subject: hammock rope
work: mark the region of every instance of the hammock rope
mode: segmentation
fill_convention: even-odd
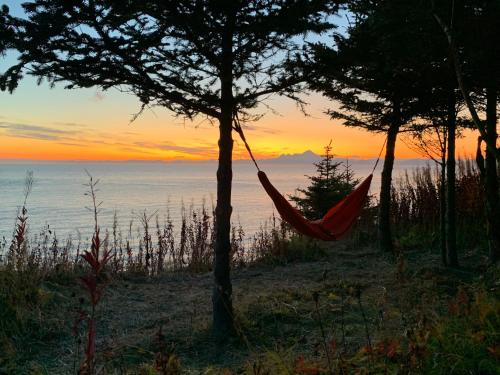
[[[237,115],[233,118],[233,128],[238,133],[258,171],[257,175],[264,189],[272,200],[278,212],[283,220],[287,222],[299,232],[307,236],[327,241],[334,241],[339,239],[347,233],[358,217],[366,201],[373,176],[386,144],[387,138],[384,142],[371,173],[360,185],[348,195],[329,210],[321,219],[315,220],[309,220],[304,217],[301,212],[291,205],[281,193],[272,185],[267,176],[260,168],[254,156],[248,143]]]
[[[372,175],[375,171],[381,158],[381,156],[387,142],[387,137],[386,137],[380,150],[373,168],[371,172]]]
[[[254,164],[259,172],[261,171],[257,162],[253,155],[253,154],[249,145],[247,141],[242,128],[237,114],[236,114],[233,119],[234,127],[233,125],[234,130],[238,133],[244,144]]]

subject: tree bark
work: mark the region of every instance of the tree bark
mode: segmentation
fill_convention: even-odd
[[[485,162],[485,184],[487,227],[488,242],[490,259],[492,264],[498,263],[500,256],[500,205],[499,188],[496,155],[487,147]],[[486,120],[487,140],[488,144],[496,144],[498,135],[497,132],[497,91],[495,87],[487,87]]]
[[[446,234],[446,164],[446,155],[447,154],[443,153],[441,158],[440,171],[439,199],[440,203],[440,245],[441,261],[443,266],[447,266],[447,257]]]
[[[457,267],[458,265],[458,258],[456,244],[456,195],[455,191],[456,179],[455,144],[456,138],[456,101],[454,93],[452,91],[449,98],[447,118],[448,142],[447,173],[446,198],[446,245],[448,266]]]
[[[220,72],[221,88],[221,115],[219,119],[219,154],[217,176],[217,201],[215,213],[216,225],[214,268],[214,284],[212,297],[213,309],[213,332],[215,339],[219,342],[225,341],[233,332],[232,286],[230,276],[230,235],[231,225],[230,220],[232,211],[231,200],[232,176],[232,151],[233,147],[232,130],[232,124],[234,104],[232,89],[233,82],[232,63],[233,59],[232,52],[232,22],[230,17],[227,22],[226,29],[222,38],[222,56]]]
[[[391,225],[390,221],[391,217],[390,209],[391,203],[391,196],[392,174],[394,163],[396,141],[400,126],[399,108],[394,109],[394,119],[388,130],[387,139],[386,150],[381,178],[381,184],[379,210],[378,227],[378,232],[379,248],[384,252],[388,252],[393,253],[394,249],[393,248]]]
[[[471,98],[469,89],[467,88],[463,78],[462,66],[457,46],[456,47],[454,36],[449,28],[435,12],[433,15],[439,25],[442,29],[447,39],[450,50],[450,54],[451,60],[455,73],[458,85],[463,97],[465,103],[469,111],[474,124],[485,141],[489,150],[497,159],[500,163],[500,149],[496,148],[496,143],[493,143],[486,139],[487,138],[487,130],[483,123],[480,119],[477,111]]]

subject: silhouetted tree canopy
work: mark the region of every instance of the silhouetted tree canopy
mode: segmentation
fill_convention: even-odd
[[[219,164],[217,174],[217,195],[213,301],[214,333],[223,340],[232,329],[232,288],[230,278],[230,234],[233,131],[236,115],[243,121],[259,117],[247,111],[258,106],[259,102],[274,93],[301,102],[297,94],[305,78],[292,62],[301,59],[304,37],[309,32],[317,33],[332,28],[328,16],[338,8],[337,1],[315,0],[256,0],[252,1],[186,0],[145,1],[133,0],[38,0],[22,4],[27,14],[27,19],[9,18],[10,23],[16,31],[16,47],[20,53],[19,62],[8,70],[0,81],[0,88],[13,90],[24,73],[49,81],[52,85],[62,81],[67,89],[98,86],[104,90],[114,87],[134,94],[141,100],[143,110],[147,105],[157,105],[167,108],[177,115],[193,118],[200,114],[219,121]]]
[[[331,1],[208,1],[116,1],[110,0],[64,1],[40,0],[23,4],[28,19],[10,19],[18,32],[16,48],[22,53],[17,64],[4,75],[2,87],[12,91],[23,72],[53,83],[63,82],[66,88],[98,86],[105,90],[114,87],[134,93],[144,105],[160,105],[189,118],[201,114],[216,118],[220,116],[220,81],[224,63],[230,64],[233,86],[235,110],[241,110],[255,107],[263,96],[275,93],[297,99],[295,93],[303,77],[288,68],[288,62],[296,58],[301,49],[300,36],[306,32],[321,32],[332,26],[324,17],[337,6]],[[225,32],[230,34],[232,47],[229,57],[224,55],[222,42]]]
[[[351,22],[346,35],[336,34],[334,46],[321,43],[314,45],[314,78],[310,83],[311,87],[338,103],[340,107],[328,111],[332,118],[342,119],[345,125],[365,128],[371,131],[386,131],[394,119],[394,103],[398,108],[398,121],[401,125],[408,124],[428,103],[427,95],[431,93],[430,87],[436,84],[437,75],[432,74],[430,57],[436,49],[443,51],[446,47],[445,41],[438,37],[439,29],[428,12],[426,21],[418,4],[411,2],[377,1],[354,1],[349,4],[353,13]],[[430,23],[434,23],[432,28],[426,27]]]
[[[14,32],[12,28],[8,26],[9,9],[6,5],[2,5],[0,9],[0,54],[3,54],[8,48],[12,48],[12,44],[14,36]]]

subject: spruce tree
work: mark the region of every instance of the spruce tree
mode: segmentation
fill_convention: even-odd
[[[397,137],[400,132],[419,134],[429,127],[444,126],[447,132],[447,159],[448,171],[447,197],[448,203],[446,244],[447,250],[443,254],[443,261],[450,257],[452,263],[456,263],[454,185],[455,154],[454,147],[456,127],[463,124],[457,122],[457,115],[462,105],[447,51],[447,45],[432,15],[431,3],[427,0],[408,2],[381,0],[376,1],[355,0],[347,2],[354,17],[346,35],[335,35],[335,45],[318,44],[314,46],[314,60],[311,87],[334,101],[334,106],[329,112],[332,118],[342,120],[344,125],[358,127],[374,132],[385,133],[387,141],[381,183],[378,225],[379,244],[384,251],[392,251],[390,202],[391,198],[392,171]],[[445,238],[443,225],[442,238]]]
[[[296,189],[301,194],[290,197],[292,201],[296,203],[298,207],[308,219],[313,220],[318,219],[325,215],[327,211],[351,192],[360,181],[354,177],[354,174],[348,162],[344,163],[335,161],[335,156],[332,152],[332,148],[331,143],[324,148],[325,152],[322,156],[323,159],[319,162],[314,164],[316,168],[316,174],[313,176],[307,176],[310,182],[309,186],[305,189]]]
[[[235,116],[246,122],[255,119],[259,114],[251,111],[273,93],[300,101],[296,93],[302,89],[301,83],[305,78],[298,70],[291,68],[293,60],[300,59],[304,38],[309,33],[321,32],[332,27],[328,17],[337,9],[336,1],[314,0],[236,0],[228,1],[206,0],[170,0],[160,1],[138,0],[37,0],[23,4],[27,15],[26,19],[10,18],[10,22],[17,32],[16,47],[20,53],[19,62],[8,69],[0,80],[0,88],[13,90],[24,73],[42,79],[48,79],[51,84],[62,83],[66,88],[99,87],[104,90],[115,87],[136,95],[144,107],[159,105],[184,118],[208,117],[219,125],[219,151],[217,177],[216,229],[213,295],[213,331],[218,338],[225,339],[233,329],[232,286],[230,278],[230,246],[233,130]]]
[[[422,12],[410,2],[404,2],[359,0],[347,2],[354,17],[347,30],[347,35],[335,34],[333,44],[318,43],[313,46],[313,63],[308,67],[313,71],[310,75],[310,87],[326,96],[337,104],[327,113],[334,119],[341,119],[344,125],[362,128],[372,132],[385,134],[387,140],[381,182],[378,222],[378,235],[380,248],[387,252],[393,252],[390,218],[391,186],[396,144],[398,133],[412,128],[414,120],[425,103],[426,86],[422,85],[425,79],[421,66],[422,56],[428,48],[425,36],[416,38],[416,21]]]

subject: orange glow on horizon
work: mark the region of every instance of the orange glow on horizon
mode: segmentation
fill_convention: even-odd
[[[182,146],[178,149],[161,149],[153,143],[144,142],[141,146],[134,143],[129,145],[122,141],[117,144],[95,144],[91,142],[79,144],[59,143],[52,141],[0,135],[0,141],[2,145],[0,152],[0,160],[21,159],[55,161],[117,161],[138,160],[142,161],[153,160],[169,161],[176,160],[210,160],[217,159],[218,153],[216,140],[218,135],[214,132],[212,145],[191,143],[187,146]],[[280,136],[255,137],[248,131],[248,138],[256,158],[261,159],[274,158],[284,154],[298,154],[309,150],[319,155],[323,154],[323,149],[330,139],[326,137],[319,137],[306,140],[293,134]],[[384,134],[372,134],[360,130],[348,129],[341,131],[337,129],[341,134],[337,137],[332,133],[334,152],[340,158],[359,158],[364,159],[377,157],[384,140]],[[465,137],[457,140],[457,155],[465,157],[474,155],[477,135],[470,130]],[[396,147],[396,158],[423,158],[423,155],[406,146],[400,139]],[[250,159],[242,142],[235,133],[233,137],[235,141],[233,155],[233,159]]]
[[[35,90],[28,85],[20,88],[12,95],[2,93],[0,116],[0,160],[23,159],[57,161],[69,160],[74,161],[181,160],[206,160],[218,158],[218,126],[204,119],[196,119],[192,122],[173,117],[166,109],[158,108],[146,112],[130,125],[130,117],[140,106],[135,98],[118,94],[97,97],[93,90],[47,90],[45,97],[42,88]],[[313,96],[309,110],[310,116],[306,117],[291,103],[277,99],[268,103],[280,113],[268,113],[259,121],[249,124],[244,131],[256,158],[263,159],[273,158],[285,154],[298,154],[309,150],[322,155],[324,147],[332,140],[334,154],[343,158],[376,158],[386,136],[343,126],[337,121],[330,120],[323,112],[332,104],[318,96]],[[474,131],[467,131],[465,137],[457,140],[457,156],[469,156],[474,154],[477,136]],[[396,148],[396,158],[423,158],[399,139]],[[248,154],[238,135],[234,133],[234,159],[249,159]],[[30,103],[30,111],[26,112],[24,103]]]

